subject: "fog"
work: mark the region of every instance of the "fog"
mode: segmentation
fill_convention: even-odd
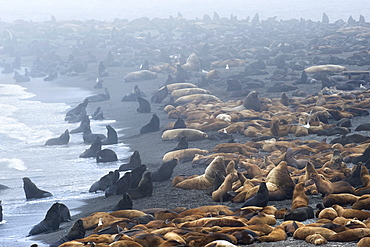
[[[356,20],[362,14],[366,18],[370,10],[370,6],[367,1],[363,0],[356,1],[312,0],[301,0],[297,1],[293,0],[286,0],[282,1],[270,0],[257,1],[253,0],[237,0],[233,1],[213,0],[143,0],[139,1],[133,0],[66,0],[62,1],[58,0],[2,0],[0,8],[0,20],[6,22],[11,22],[19,19],[23,19],[29,21],[45,21],[49,20],[51,15],[55,16],[57,20],[68,20],[72,19],[85,20],[92,19],[106,21],[111,21],[117,18],[130,20],[141,17],[155,18],[153,17],[167,18],[171,15],[175,17],[180,12],[184,18],[189,19],[202,18],[205,13],[212,17],[215,11],[222,17],[230,17],[231,13],[241,19],[247,18],[248,16],[253,17],[255,13],[259,13],[260,18],[264,19],[275,16],[279,19],[303,18],[316,21],[320,20],[324,11],[329,17],[331,22],[340,19],[347,20],[351,14]]]

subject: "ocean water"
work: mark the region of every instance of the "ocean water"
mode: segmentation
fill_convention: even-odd
[[[61,202],[69,207],[72,215],[78,212],[72,210],[82,204],[80,199],[99,196],[95,194],[88,193],[89,187],[102,176],[110,171],[118,168],[121,162],[114,162],[103,164],[99,164],[92,158],[87,159],[79,158],[80,154],[91,145],[83,144],[82,133],[72,135],[68,145],[56,146],[44,146],[45,141],[50,138],[57,137],[67,129],[71,130],[77,127],[80,123],[67,123],[64,119],[66,111],[80,102],[87,96],[91,95],[91,92],[76,88],[60,87],[54,82],[45,82],[40,78],[33,78],[31,83],[15,84],[10,74],[0,74],[0,106],[1,110],[0,119],[0,184],[8,186],[10,188],[0,191],[0,198],[2,202],[4,219],[0,226],[0,247],[4,241],[7,246],[25,246],[35,242],[26,237],[32,226],[40,222],[45,216],[46,212],[54,202]],[[51,192],[54,197],[32,200],[25,200],[22,177],[28,177],[41,189]],[[92,132],[106,134],[106,125],[110,124],[118,131],[114,120],[91,121]],[[115,151],[120,159],[126,158],[131,154],[127,145],[120,143],[115,145],[107,145],[102,148],[109,148]]]

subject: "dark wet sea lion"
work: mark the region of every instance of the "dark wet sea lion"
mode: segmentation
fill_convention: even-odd
[[[119,178],[119,171],[117,170],[113,171],[115,172],[111,171],[102,177],[90,187],[89,192],[96,192],[99,190],[104,191],[110,186],[114,184]]]
[[[121,201],[120,199],[118,203],[115,207],[115,210],[129,210],[133,209],[133,203],[130,195],[126,192],[124,192]]]
[[[170,161],[169,161],[162,164],[158,170],[152,173],[152,181],[157,182],[168,180],[171,178],[173,171],[173,169],[177,166],[178,162],[179,161],[175,159]]]
[[[23,187],[25,192],[26,198],[27,199],[34,199],[48,197],[53,196],[50,192],[39,189],[28,177],[24,177],[23,179],[22,177],[23,183]]]
[[[105,196],[106,198],[110,196],[111,195],[116,195],[125,193],[130,187],[131,177],[131,172],[126,172],[125,174],[112,185],[108,187],[105,191]]]
[[[139,89],[138,85],[135,85],[133,90],[132,92],[125,95],[123,97],[121,101],[125,102],[126,101],[136,101],[137,99],[137,97],[146,97],[146,94]]]
[[[180,117],[179,117],[174,124],[174,125],[173,129],[186,128],[186,124],[184,120]]]
[[[149,101],[148,101],[145,99],[141,97],[137,97],[137,100],[139,104],[139,107],[137,108],[137,112],[142,113],[150,113],[151,111],[151,107]]]
[[[86,109],[84,106],[81,110],[80,114],[76,115],[75,116],[72,112],[71,114],[69,120],[68,118],[68,123],[76,123],[82,121],[85,116],[87,115]]]
[[[83,119],[81,121],[79,127],[76,128],[70,131],[70,134],[81,133],[84,131],[85,127],[85,125],[91,126],[90,125],[90,119],[88,115],[85,115]]]
[[[154,132],[159,130],[160,122],[159,117],[154,113],[149,123],[145,125],[140,129],[140,133],[142,134],[152,132]]]
[[[130,189],[133,189],[137,187],[140,182],[141,178],[142,180],[142,175],[143,175],[147,168],[147,166],[145,165],[140,165],[140,166],[136,168],[131,171],[130,180]]]
[[[112,150],[110,149],[104,149],[99,151],[98,150],[96,157],[96,162],[113,162],[118,160],[117,154]]]
[[[79,157],[82,158],[88,158],[97,157],[97,153],[101,150],[102,144],[102,142],[100,138],[98,137],[97,136],[95,140],[91,145],[91,146],[82,153]]]
[[[30,236],[39,234],[41,233],[53,231],[58,229],[60,225],[61,221],[60,210],[60,204],[55,202],[47,212],[45,217],[41,222],[34,226],[33,226],[28,235]]]
[[[129,163],[125,164],[123,164],[119,167],[119,171],[124,171],[131,170],[135,168],[140,166],[141,164],[141,160],[140,156],[139,151],[135,150],[133,154],[131,155]]]
[[[18,71],[14,71],[14,75],[13,78],[16,82],[20,83],[18,82],[29,82],[31,80],[30,77],[23,75],[21,75]]]
[[[354,164],[358,164],[359,162],[366,163],[370,158],[370,144],[365,150],[362,155],[359,156],[352,159],[352,163]]]
[[[78,219],[72,226],[69,230],[66,235],[57,241],[49,245],[49,247],[57,247],[66,242],[72,241],[73,240],[83,238],[85,237],[85,229],[83,225],[83,221],[80,219]]]
[[[83,140],[85,144],[89,144],[93,143],[96,139],[96,138],[100,138],[102,140],[106,138],[107,137],[103,134],[96,134],[92,133],[90,126],[85,125],[85,128],[83,134]]]
[[[105,145],[117,144],[118,142],[118,136],[116,130],[110,125],[106,125],[107,133],[107,138],[106,138],[102,140],[102,144]]]
[[[165,86],[161,88],[151,97],[151,102],[154,103],[161,103],[168,95],[168,90],[167,86]]]
[[[3,209],[1,204],[1,200],[0,203],[0,222],[4,221],[3,220]]]
[[[241,208],[249,206],[256,206],[263,207],[267,206],[269,199],[269,192],[268,190],[265,182],[262,182],[259,187],[258,191],[257,191],[256,195],[245,201],[241,207]]]
[[[187,137],[183,136],[185,137],[181,137],[175,148],[167,152],[169,152],[179,150],[186,149],[188,148],[188,144]]]
[[[52,138],[46,141],[44,145],[65,145],[69,143],[70,137],[68,129],[66,130],[65,131],[65,132],[58,137],[56,138]]]
[[[314,213],[312,207],[308,207],[300,207],[288,212],[284,215],[284,221],[288,220],[305,221],[303,220],[314,218]]]
[[[74,108],[73,108],[66,113],[65,121],[67,121],[71,119],[73,115],[77,116],[78,115],[81,113],[82,108],[83,108],[87,109],[86,108],[89,102],[88,99],[85,99],[84,101],[80,103]]]
[[[94,85],[94,89],[99,89],[103,87],[103,84],[104,80],[99,78],[96,79],[96,84]]]
[[[91,117],[92,117],[93,120],[102,120],[106,119],[104,117],[103,110],[102,112],[101,107],[97,107],[97,108],[94,113],[93,113]]]
[[[65,204],[59,203],[59,207],[60,211],[61,222],[67,222],[71,221],[71,217],[69,209]]]
[[[153,186],[151,176],[151,172],[146,172],[143,176],[143,177],[140,181],[137,187],[132,189],[130,189],[126,192],[131,196],[132,199],[136,199],[143,198],[149,196],[151,196],[153,191]]]

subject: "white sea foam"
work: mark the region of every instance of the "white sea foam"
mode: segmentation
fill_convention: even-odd
[[[27,170],[27,168],[23,161],[21,159],[13,158],[2,158],[0,159],[0,163],[1,165],[5,164],[8,167],[17,170],[22,171]]]

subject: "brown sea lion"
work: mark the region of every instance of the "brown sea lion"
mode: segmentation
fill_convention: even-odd
[[[305,227],[301,227],[296,230],[293,235],[293,238],[298,239],[302,239],[302,240],[306,239],[307,236],[314,234],[318,234],[322,235],[325,239],[329,239],[330,237],[331,236],[336,234],[336,232],[326,228],[321,227],[303,226]]]
[[[306,194],[305,195],[304,183],[302,182],[300,183],[299,183],[294,187],[292,201],[292,210],[293,210],[300,207],[307,207],[309,202],[309,200]]]
[[[354,193],[354,190],[352,186],[347,182],[343,181],[333,182],[333,183],[328,180],[325,179],[322,175],[313,173],[311,175],[311,179],[314,180],[314,181],[319,192],[320,193],[324,196],[326,196],[333,193],[335,194],[342,193]]]
[[[309,243],[316,245],[320,245],[328,243],[327,242],[327,241],[321,234],[315,233],[317,234],[313,234],[306,237],[305,240],[308,244]]]
[[[179,163],[183,163],[189,161],[191,161],[195,156],[197,154],[203,155],[208,153],[208,150],[203,150],[196,148],[188,148],[190,149],[185,149],[173,151],[169,152],[164,155],[162,160],[163,162],[167,162],[173,160],[173,159],[177,159]]]
[[[370,236],[370,229],[366,228],[359,228],[355,229],[351,229],[341,232],[337,233],[333,235],[328,238],[329,241],[344,242],[357,241],[364,237],[366,237]]]
[[[364,195],[359,198],[358,199],[357,201],[353,203],[352,208],[353,209],[363,210],[362,209],[370,210],[370,195]]]
[[[217,190],[212,193],[212,199],[215,201],[221,201],[219,202],[229,201],[231,197],[230,194],[227,193],[232,190],[232,185],[238,178],[238,177],[237,173],[229,173],[225,178],[224,182],[221,185]]]
[[[287,239],[287,235],[284,228],[280,226],[277,226],[271,233],[265,236],[263,236],[259,237],[259,241],[264,242],[271,242],[282,241]]]
[[[338,194],[330,194],[324,197],[323,202],[323,203],[325,207],[330,207],[333,205],[337,204],[342,206],[351,205],[355,203],[359,198],[359,197],[352,194],[346,193],[342,193]]]

